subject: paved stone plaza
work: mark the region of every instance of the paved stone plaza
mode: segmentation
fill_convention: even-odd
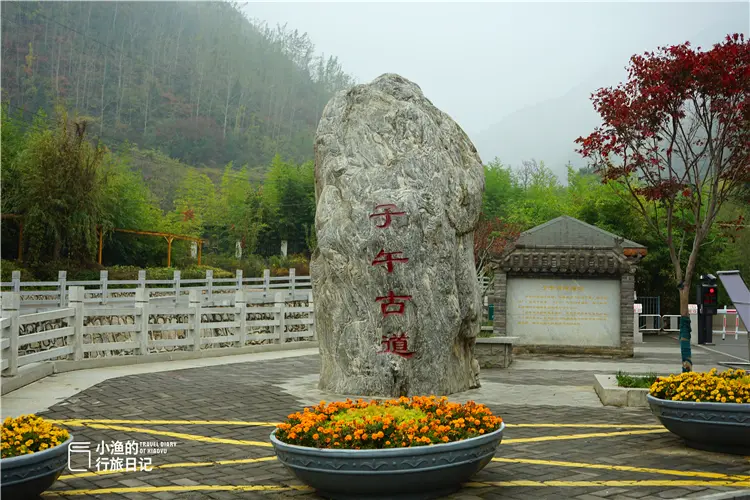
[[[268,438],[274,423],[317,398],[314,383],[319,367],[319,357],[308,351],[275,353],[277,358],[238,363],[139,374],[107,379],[39,413],[69,426],[78,441],[90,441],[91,465],[88,472],[73,473],[66,471],[45,498],[149,499],[314,498],[275,458]],[[685,447],[677,438],[664,430],[646,409],[602,408],[592,390],[592,373],[620,366],[633,372],[639,366],[657,366],[675,357],[673,353],[652,348],[650,357],[622,362],[587,360],[517,361],[510,370],[482,371],[483,389],[462,394],[460,398],[488,402],[493,411],[502,416],[509,427],[494,461],[451,499],[497,499],[575,498],[579,499],[688,498],[724,491],[750,490],[750,458],[697,451]],[[158,454],[139,453],[139,457],[151,457],[152,470],[132,472],[96,471],[97,444],[103,441],[171,443]],[[710,361],[711,353],[696,351],[696,365]],[[52,384],[66,375],[49,377],[47,383]],[[85,372],[75,374],[81,381]]]

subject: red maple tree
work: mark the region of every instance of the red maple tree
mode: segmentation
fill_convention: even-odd
[[[505,249],[517,239],[520,234],[520,230],[516,226],[507,223],[497,217],[491,218],[482,216],[474,233],[474,255],[476,268],[480,273],[484,272],[485,266],[493,260],[501,256]]]
[[[631,57],[627,81],[614,87],[600,89],[592,95],[593,104],[603,123],[586,137],[578,137],[579,153],[590,160],[605,182],[615,181],[628,187],[630,200],[643,216],[651,229],[668,247],[675,279],[680,285],[680,315],[687,318],[691,280],[701,246],[716,220],[722,204],[750,179],[750,43],[736,33],[708,50],[695,49],[688,43],[666,47]]]

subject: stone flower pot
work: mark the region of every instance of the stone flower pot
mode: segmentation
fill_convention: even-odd
[[[68,463],[68,448],[73,439],[72,433],[69,438],[64,442],[52,448],[30,454],[0,459],[0,490],[2,498],[21,500],[36,499],[56,481]]]
[[[422,500],[436,498],[452,493],[490,462],[500,444],[505,424],[498,429],[485,435],[449,443],[403,448],[357,450],[321,449],[292,445],[279,441],[275,436],[275,430],[270,436],[277,458],[304,483],[312,487],[323,497],[337,500],[358,499]]]
[[[652,412],[668,430],[684,439],[687,445],[691,447],[704,450],[735,454],[747,454],[750,449],[750,404],[703,402],[702,403],[666,400],[653,397],[649,394],[646,398]]]

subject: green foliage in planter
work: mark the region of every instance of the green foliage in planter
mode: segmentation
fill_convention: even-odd
[[[616,375],[617,382],[619,387],[628,388],[639,388],[646,389],[650,388],[657,378],[657,375],[653,373],[649,373],[648,375],[640,375],[642,376],[628,374],[621,371],[619,371]]]

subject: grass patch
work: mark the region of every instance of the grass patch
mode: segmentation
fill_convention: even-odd
[[[646,375],[635,376],[619,371],[616,375],[617,383],[619,387],[630,388],[638,388],[649,389],[656,380],[657,379],[657,375],[653,373]]]

